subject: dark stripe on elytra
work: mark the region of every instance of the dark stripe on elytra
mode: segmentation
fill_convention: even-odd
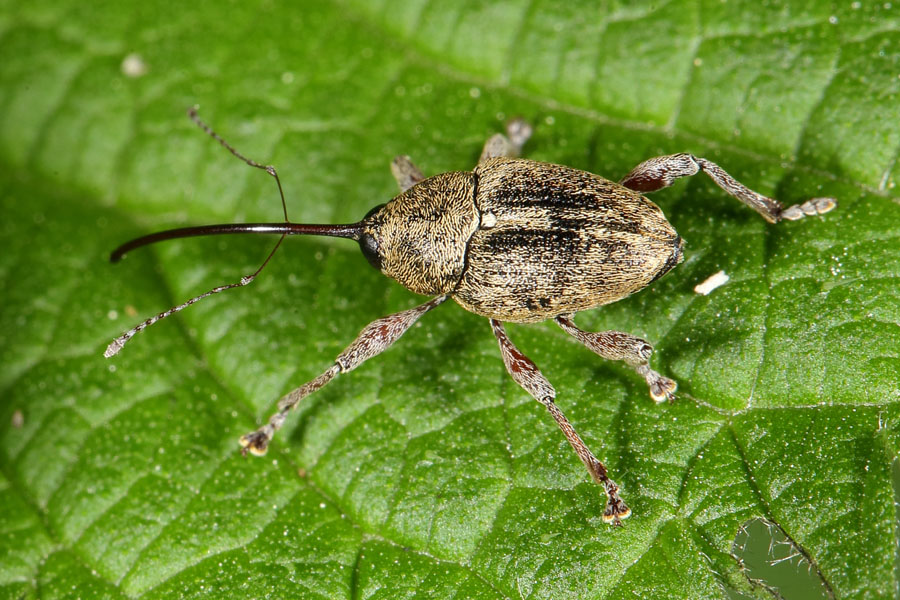
[[[553,257],[545,256],[542,260],[547,263],[567,263],[589,253],[597,259],[601,256],[611,257],[629,255],[633,246],[626,241],[614,236],[607,237],[583,236],[577,232],[569,231],[526,230],[492,231],[487,239],[488,251],[499,257],[517,251],[521,254],[533,255],[551,250]]]
[[[522,188],[510,186],[503,186],[487,198],[494,200],[501,200],[505,206],[551,209],[568,208],[588,210],[595,210],[602,207],[607,210],[616,210],[619,203],[607,197],[602,201],[598,198],[605,196],[602,192],[598,194],[598,190],[591,190],[591,193],[574,193],[569,189],[540,185],[533,188]]]
[[[605,233],[622,233],[639,234],[645,231],[638,222],[633,220],[621,219],[609,219],[607,218],[599,219],[587,217],[571,217],[555,215],[551,213],[547,215],[550,222],[550,228],[584,233],[585,232],[590,232],[594,234],[591,238],[596,236],[598,228],[602,228]]]
[[[497,251],[502,251],[515,248],[523,248],[530,249],[545,248],[552,245],[567,247],[574,247],[583,239],[580,233],[576,231],[539,229],[518,229],[514,230],[501,230],[491,231],[487,239],[491,248]]]
[[[624,214],[617,199],[606,198],[602,201],[590,194],[574,194],[547,189],[545,194],[539,194],[540,190],[523,190],[515,188],[507,188],[507,194],[503,196],[504,213],[514,212],[516,208],[544,210],[552,226],[562,228],[573,227],[579,230],[600,226],[611,232],[642,233],[647,230],[636,220]],[[576,211],[583,211],[584,215],[576,219],[558,216],[561,208]]]

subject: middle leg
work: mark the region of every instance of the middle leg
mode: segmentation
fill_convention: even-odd
[[[522,148],[530,137],[533,131],[531,125],[523,119],[519,118],[515,118],[508,122],[506,126],[506,135],[497,133],[487,140],[483,148],[479,161],[481,163],[490,158],[507,157],[515,158],[519,156]]]
[[[606,466],[596,458],[555,403],[555,390],[533,362],[520,351],[509,339],[501,322],[491,318],[493,331],[499,343],[504,364],[514,380],[533,397],[546,407],[596,483],[603,486],[607,494],[607,504],[602,517],[605,522],[620,526],[621,520],[630,516],[631,511],[618,495],[619,487],[608,476]]]
[[[506,126],[506,134],[495,134],[485,142],[479,161],[481,163],[490,158],[519,156],[522,148],[532,134],[532,126],[523,119],[517,118],[508,122]],[[391,171],[401,191],[404,192],[425,179],[424,175],[420,169],[415,165],[410,157],[406,155],[400,155],[393,159],[391,165]]]

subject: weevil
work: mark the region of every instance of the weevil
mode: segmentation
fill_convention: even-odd
[[[374,208],[359,222],[339,226],[290,223],[277,170],[244,157],[189,110],[189,116],[234,156],[276,178],[285,219],[282,223],[227,224],[179,228],[140,237],[117,248],[110,256],[113,263],[135,248],[158,241],[201,235],[244,233],[277,234],[281,236],[258,270],[235,283],[220,286],[152,317],[116,338],[106,349],[105,357],[116,355],[134,334],[210,295],[249,284],[261,272],[287,235],[322,235],[356,240],[369,264],[413,292],[432,297],[428,302],[370,323],[324,372],[280,399],[277,412],[261,428],[240,438],[243,453],[263,454],[290,411],[305,397],[387,349],[424,314],[451,298],[465,309],[489,319],[506,368],[514,381],[547,409],[595,482],[603,487],[608,498],[602,519],[617,526],[631,514],[603,463],[596,458],[555,402],[556,391],[534,363],[515,346],[505,331],[504,322],[529,323],[553,319],[562,329],[604,359],[624,362],[644,378],[654,401],[673,400],[677,384],[648,366],[653,349],[647,341],[620,331],[587,332],[574,325],[573,314],[620,300],[656,281],[683,260],[683,241],[656,205],[642,194],[668,187],[677,179],[703,172],[730,195],[751,207],[770,223],[826,213],[837,205],[833,198],[816,198],[786,208],[779,202],[751,190],[709,160],[684,153],[655,157],[641,163],[617,183],[570,167],[517,158],[533,130],[525,121],[516,118],[507,125],[506,135],[496,134],[485,143],[477,166],[471,171],[449,172],[426,178],[407,155],[395,158],[390,167],[402,193]]]

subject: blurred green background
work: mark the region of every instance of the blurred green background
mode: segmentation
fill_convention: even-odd
[[[504,1],[92,3],[6,1],[0,9],[0,598],[773,598],[886,598],[899,594],[897,456],[900,440],[897,156],[900,143],[900,7],[885,2],[588,2]],[[351,242],[329,239],[290,239],[253,285],[212,298],[140,334],[112,361],[101,356],[108,341],[149,315],[255,269],[275,240],[247,237],[184,240],[134,252],[118,266],[107,263],[109,250],[132,237],[167,227],[218,222],[279,221],[281,209],[272,179],[232,158],[184,117],[195,104],[201,115],[246,156],[279,167],[292,221],[350,223],[397,192],[387,164],[395,154],[409,154],[427,174],[473,168],[484,140],[517,114],[536,125],[524,155],[618,178],[649,156],[686,150],[713,159],[752,188],[791,203],[822,194],[839,198],[839,208],[824,217],[771,226],[700,176],[653,195],[686,241],[687,261],[651,288],[617,304],[578,315],[583,329],[623,329],[655,344],[654,367],[680,382],[677,402],[656,407],[633,371],[598,359],[551,325],[509,326],[509,334],[555,384],[560,405],[618,482],[635,515],[616,531],[600,522],[604,499],[544,411],[508,378],[486,321],[449,303],[428,314],[389,351],[304,401],[264,459],[241,458],[236,439],[270,414],[279,396],[322,371],[368,321],[422,302],[370,268]],[[732,279],[707,297],[693,293],[694,286],[721,268]]]

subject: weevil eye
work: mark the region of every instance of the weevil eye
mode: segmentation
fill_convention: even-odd
[[[380,271],[382,264],[382,258],[379,252],[379,247],[377,241],[374,236],[367,232],[364,232],[359,239],[359,245],[364,256],[372,267]]]
[[[380,271],[382,266],[382,258],[379,252],[379,244],[373,235],[369,231],[364,231],[361,235],[358,241],[362,252],[369,263],[376,269]],[[386,204],[379,204],[371,209],[364,217],[362,221],[367,222],[377,230],[379,225],[372,217],[378,213]]]

